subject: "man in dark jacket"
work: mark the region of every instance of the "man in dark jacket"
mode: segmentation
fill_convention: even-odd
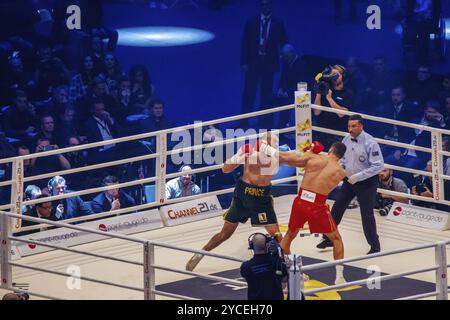
[[[99,194],[93,199],[92,204],[92,208],[95,213],[99,213],[122,209],[135,206],[135,200],[130,196],[126,193],[118,188],[105,191]],[[110,186],[119,183],[118,179],[114,176],[107,176],[103,181],[102,186]]]
[[[78,196],[67,198],[52,202],[55,207],[55,216],[59,219],[69,219],[84,216],[90,215],[94,213],[89,205],[85,202]],[[60,176],[56,176],[48,182],[48,191],[51,196],[55,196],[65,194],[71,192],[67,189],[66,180]]]
[[[280,48],[289,41],[282,19],[272,16],[272,0],[261,0],[261,14],[251,18],[247,21],[242,39],[241,54],[241,59],[240,63],[245,74],[245,85],[242,100],[242,113],[247,113],[252,111],[256,96],[258,85],[260,88],[260,105],[264,108],[270,107],[272,97],[274,74],[279,71],[280,65]],[[269,119],[265,123],[270,124]]]

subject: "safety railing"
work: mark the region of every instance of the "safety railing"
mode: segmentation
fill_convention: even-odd
[[[446,248],[450,241],[447,241],[382,252],[360,257],[355,257],[327,262],[313,264],[304,266],[301,261],[294,256],[292,265],[289,271],[289,296],[291,300],[299,300],[304,296],[309,296],[321,292],[339,289],[352,286],[378,282],[382,285],[382,282],[422,273],[434,271],[436,280],[436,291],[401,298],[397,300],[411,300],[435,297],[439,300],[448,300],[449,288],[447,282],[447,270],[450,266],[447,261]],[[107,238],[119,239],[140,244],[143,250],[143,262],[134,261],[65,247],[31,239],[24,239],[8,235],[7,231],[10,218],[17,218],[18,215],[6,212],[0,212],[1,232],[1,288],[18,292],[25,292],[33,296],[49,299],[62,299],[61,295],[57,297],[43,293],[23,290],[13,287],[13,267],[31,270],[63,277],[75,277],[71,274],[22,264],[11,261],[11,241],[16,241],[50,247],[57,250],[138,266],[142,267],[143,287],[136,287],[80,275],[77,280],[90,282],[143,293],[146,300],[156,300],[156,295],[185,300],[193,300],[197,298],[156,290],[156,270],[158,270],[191,276],[207,280],[245,287],[247,283],[242,281],[206,274],[202,274],[157,264],[155,256],[156,247],[191,253],[200,254],[220,259],[242,263],[243,259],[237,258],[215,253],[176,246],[168,244],[109,232],[105,232],[58,222],[48,222],[51,226],[63,227],[79,231],[97,234]],[[348,282],[342,284],[327,286],[310,290],[305,290],[303,281],[305,273],[312,271],[386,256],[390,256],[414,251],[435,248],[435,264],[429,267],[380,276]],[[28,217],[23,217],[23,219],[38,223],[43,221],[43,219]]]
[[[0,206],[0,210],[11,210],[19,215],[22,206],[34,204],[45,201],[52,201],[100,192],[119,187],[129,187],[141,185],[145,183],[155,183],[156,201],[129,208],[120,209],[113,212],[105,212],[83,217],[65,220],[69,223],[80,221],[86,221],[140,210],[144,210],[164,204],[180,202],[187,199],[175,199],[169,202],[165,197],[165,187],[166,179],[171,179],[186,174],[180,172],[167,174],[167,157],[187,152],[193,152],[207,148],[214,148],[257,138],[261,134],[253,134],[187,147],[172,150],[168,150],[167,145],[168,136],[188,130],[199,128],[200,124],[193,124],[180,127],[83,145],[0,160],[0,164],[12,163],[12,180],[0,183],[1,186],[11,186],[11,201],[9,205]],[[55,176],[95,170],[137,161],[149,160],[156,159],[155,176],[116,185],[89,189],[50,197],[44,200],[35,200],[23,201],[22,197],[24,184],[34,181]],[[149,138],[156,137],[157,149],[156,153],[92,165],[80,168],[66,170],[28,177],[23,177],[24,161],[44,157],[95,148],[110,144]],[[443,175],[443,156],[450,156],[450,152],[442,151],[442,135],[450,135],[450,131],[363,114],[364,119],[421,130],[429,131],[432,135],[431,148],[426,148],[384,139],[375,139],[382,144],[402,148],[408,148],[418,151],[431,153],[433,161],[432,172],[407,168],[386,164],[387,168],[409,173],[431,177],[433,181],[433,198],[426,197],[410,194],[400,194],[388,190],[378,189],[380,193],[399,196],[415,200],[450,205],[450,201],[444,199],[443,180],[450,180],[450,176]],[[204,122],[202,127],[233,121],[265,115],[295,109],[295,104],[276,108]],[[351,115],[355,113],[311,104],[312,109],[346,115]],[[320,127],[313,126],[313,131],[341,136],[345,136],[347,133]],[[217,170],[221,168],[221,163],[196,169],[189,172],[193,174]],[[278,129],[279,134],[294,132],[296,127]],[[22,231],[36,230],[42,226],[31,226]],[[297,177],[293,176],[291,181],[295,181]],[[202,194],[208,195],[213,193]]]
[[[12,290],[18,292],[24,292],[37,297],[48,299],[63,299],[43,293],[18,289],[13,286],[13,267],[26,269],[39,272],[69,278],[67,277],[77,278],[77,280],[90,282],[143,293],[145,300],[155,300],[156,295],[164,296],[179,299],[187,299],[194,300],[194,298],[161,291],[156,289],[156,282],[155,271],[159,270],[194,276],[205,279],[215,281],[236,285],[246,286],[245,282],[235,280],[217,276],[205,275],[156,264],[155,255],[155,248],[159,247],[181,251],[201,254],[221,259],[239,262],[244,260],[201,250],[194,250],[171,245],[130,236],[123,235],[111,232],[104,232],[89,228],[82,227],[64,223],[49,221],[48,222],[43,219],[30,217],[22,217],[23,219],[37,223],[45,222],[51,226],[62,227],[82,232],[100,235],[106,238],[117,239],[140,244],[143,250],[143,262],[134,261],[75,249],[48,243],[31,239],[25,239],[8,235],[8,230],[11,218],[18,218],[19,215],[7,212],[0,211],[0,224],[1,228],[0,232],[0,251],[1,283],[0,288],[7,290]],[[68,273],[18,263],[11,260],[11,242],[14,241],[38,245],[76,254],[142,267],[143,287],[136,287],[123,284],[80,275],[76,276]]]
[[[433,271],[435,272],[435,278],[436,290],[434,291],[411,296],[398,298],[398,300],[415,300],[430,297],[436,297],[437,300],[448,300],[448,294],[449,290],[448,283],[448,274],[447,270],[450,266],[447,261],[446,247],[450,241],[420,245],[413,247],[382,252],[363,256],[307,265],[303,265],[301,259],[294,259],[295,263],[290,267],[291,275],[291,287],[296,289],[289,292],[292,300],[300,300],[304,296],[308,296],[327,291],[341,289],[347,287],[359,285],[368,285],[369,288],[375,283],[382,285],[382,282]],[[306,272],[343,265],[354,262],[358,262],[386,256],[389,256],[426,249],[435,248],[435,264],[429,267],[379,276],[371,276],[367,279],[363,279],[337,284],[309,290],[305,290],[303,279]]]
[[[219,147],[258,138],[262,133],[249,134],[218,141],[170,150],[167,146],[168,137],[173,134],[200,128],[199,123],[175,128],[72,147],[0,160],[0,164],[10,163],[12,167],[12,179],[1,183],[2,187],[11,186],[11,203],[0,207],[0,210],[9,210],[10,217],[16,217],[16,229],[23,231],[29,231],[38,229],[48,225],[68,227],[67,223],[79,222],[141,210],[145,210],[157,206],[196,199],[202,196],[226,194],[232,192],[232,188],[210,192],[201,195],[168,200],[165,196],[165,189],[166,179],[172,179],[189,173],[193,174],[221,169],[221,163],[194,169],[188,172],[178,172],[167,175],[167,157],[185,152],[193,152],[207,148]],[[65,220],[66,223],[60,225],[46,220],[35,220],[39,225],[24,228],[20,229],[20,219],[34,221],[29,217],[21,217],[22,206],[57,200],[95,193],[117,188],[136,186],[144,183],[155,183],[155,201],[134,207],[96,214]],[[135,161],[141,161],[155,159],[155,176],[110,186],[89,189],[50,197],[43,199],[26,201],[22,199],[24,183],[55,176],[105,168]],[[156,153],[97,164],[81,168],[65,170],[36,176],[24,177],[24,161],[44,157],[78,151],[82,151],[107,145],[149,138],[156,138]],[[386,167],[405,172],[432,177],[433,181],[433,198],[401,193],[380,189],[378,191],[385,194],[400,196],[411,199],[435,203],[450,205],[450,201],[444,200],[443,191],[444,180],[450,180],[450,176],[443,175],[443,156],[450,157],[450,152],[442,151],[442,135],[450,135],[450,131],[368,115],[362,114],[364,119],[431,132],[431,148],[427,148],[406,144],[384,139],[375,139],[381,144],[431,153],[432,157],[432,172],[405,168],[386,164]],[[295,104],[276,108],[204,122],[203,127],[295,109]],[[352,116],[353,112],[338,110],[311,104],[312,109]],[[313,131],[343,136],[347,133],[320,127],[313,126]],[[301,177],[293,176],[278,180],[272,182],[275,184],[296,181]],[[296,127],[278,129],[279,134],[297,131]],[[152,252],[148,252],[148,256],[151,261]],[[7,228],[6,234],[10,234],[11,230]]]

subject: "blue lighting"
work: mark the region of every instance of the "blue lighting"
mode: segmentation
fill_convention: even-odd
[[[157,27],[145,27],[123,28],[117,30],[119,35],[118,44],[124,46],[147,47],[161,47],[178,46],[191,45],[209,41],[215,38],[214,34],[203,30],[190,28],[174,27],[166,27],[161,26]]]

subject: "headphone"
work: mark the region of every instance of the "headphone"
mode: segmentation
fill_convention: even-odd
[[[250,250],[254,250],[254,245],[253,240],[254,236],[259,235],[260,235],[264,236],[266,245],[267,248],[267,244],[270,242],[271,238],[264,234],[257,232],[259,233],[254,233],[249,236],[248,239],[248,245],[249,245],[248,249]]]
[[[52,195],[53,193],[53,185],[58,182],[60,184],[64,183],[64,192],[66,192],[67,188],[67,184],[65,179],[61,176],[56,176],[49,180],[47,186],[49,194]]]

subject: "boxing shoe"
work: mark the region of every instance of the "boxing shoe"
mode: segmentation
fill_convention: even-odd
[[[187,263],[185,269],[188,271],[193,271],[198,264],[204,256],[200,254],[194,254],[191,258]]]
[[[324,238],[316,247],[316,248],[321,249],[325,249],[329,247],[333,247],[333,245],[332,241],[327,238]]]

